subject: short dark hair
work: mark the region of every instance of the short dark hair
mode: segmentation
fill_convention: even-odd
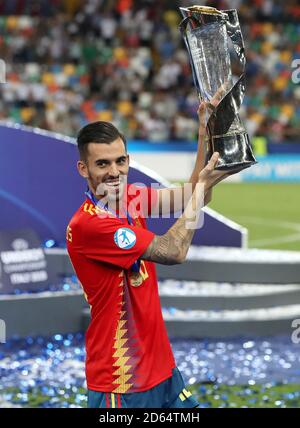
[[[125,138],[123,134],[118,131],[118,130],[112,123],[103,121],[97,121],[89,124],[83,127],[79,132],[77,138],[77,144],[81,159],[86,159],[87,155],[88,148],[88,144],[93,143],[103,143],[107,144],[111,143],[120,137],[124,143],[126,152],[127,150],[127,143]]]

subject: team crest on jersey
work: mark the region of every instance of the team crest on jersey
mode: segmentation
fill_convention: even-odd
[[[117,246],[122,249],[129,249],[133,247],[135,245],[136,241],[136,235],[131,229],[127,228],[120,228],[115,232],[114,236],[114,240]]]

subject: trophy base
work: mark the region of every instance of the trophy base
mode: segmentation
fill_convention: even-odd
[[[210,152],[219,152],[220,156],[219,161],[215,169],[220,170],[236,171],[237,172],[252,166],[257,163],[252,150],[248,134],[247,133],[243,133],[239,134],[216,136],[212,136],[211,143]]]

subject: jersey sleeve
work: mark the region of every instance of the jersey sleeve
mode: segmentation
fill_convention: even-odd
[[[126,269],[129,269],[132,264],[144,253],[155,236],[154,233],[141,227],[132,226],[124,223],[118,218],[111,217],[99,219],[96,215],[87,221],[84,228],[81,232],[84,240],[83,251],[85,256],[90,259],[107,263]]]

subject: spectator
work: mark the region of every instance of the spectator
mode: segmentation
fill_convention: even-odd
[[[128,132],[131,138],[144,138],[152,141],[183,140],[194,140],[196,131],[198,98],[193,83],[188,57],[178,27],[181,18],[177,10],[180,5],[190,6],[194,1],[171,1],[145,0],[138,2],[127,0],[110,1],[90,0],[83,3],[77,0],[54,0],[40,1],[26,0],[6,2],[0,0],[0,56],[7,64],[7,83],[1,86],[0,99],[1,107],[1,119],[7,119],[72,135],[88,121],[110,118],[115,124]],[[276,1],[211,0],[208,4],[223,9],[235,7],[238,11],[246,44],[247,64],[247,90],[241,113],[251,137],[262,135],[274,141],[297,141],[299,133],[300,105],[300,87],[291,81],[291,64],[300,54],[299,31],[300,6],[296,0]]]

